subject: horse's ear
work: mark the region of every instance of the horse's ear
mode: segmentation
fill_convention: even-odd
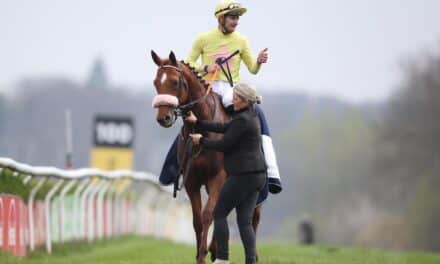
[[[156,65],[160,67],[161,65],[162,67],[163,63],[159,56],[152,50],[151,49],[151,54],[152,58]]]
[[[171,51],[169,55],[169,58],[172,65],[177,67],[178,66],[177,64],[177,60],[173,51]]]

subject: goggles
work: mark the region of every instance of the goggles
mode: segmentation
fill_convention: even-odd
[[[240,8],[243,6],[239,3],[233,3],[231,4],[226,7],[215,12],[215,16],[216,15],[219,13],[226,11],[234,10],[235,9]],[[241,16],[241,13],[240,14]]]

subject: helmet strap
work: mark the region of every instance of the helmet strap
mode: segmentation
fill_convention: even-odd
[[[233,32],[229,32],[226,27],[225,25],[226,23],[226,18],[224,14],[220,19],[219,17],[219,25],[221,30],[224,35],[226,35],[231,33]]]

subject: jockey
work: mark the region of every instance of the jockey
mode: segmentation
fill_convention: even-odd
[[[257,74],[260,69],[262,63],[267,62],[267,48],[260,52],[257,61],[253,58],[249,44],[246,38],[234,30],[236,29],[240,16],[246,13],[247,9],[239,4],[228,0],[219,3],[216,7],[214,14],[218,21],[218,26],[210,31],[200,34],[194,42],[192,48],[186,61],[192,66],[198,69],[202,73],[206,73],[205,79],[211,79],[213,73],[219,69],[219,65],[215,62],[219,58],[225,58],[237,50],[239,51],[239,55],[231,57],[225,64],[230,73],[219,71],[212,89],[221,96],[225,107],[232,107],[232,93],[233,95],[232,83],[239,83],[239,71],[242,60],[252,74]],[[197,62],[200,56],[203,64],[199,65]]]
[[[252,54],[247,38],[235,31],[238,24],[239,19],[247,10],[244,6],[231,0],[224,0],[217,5],[215,9],[214,13],[219,25],[215,28],[199,35],[194,42],[191,50],[186,61],[201,72],[206,74],[205,79],[210,80],[215,71],[219,71],[214,82],[212,89],[222,97],[222,101],[225,108],[229,112],[233,111],[232,106],[233,84],[239,82],[239,71],[242,60],[251,73],[257,74],[260,69],[262,64],[267,62],[268,56],[267,48],[262,50],[256,60]],[[282,190],[279,171],[274,150],[267,123],[263,113],[260,107],[256,105],[256,110],[261,123],[262,144],[267,168],[269,191],[276,194]],[[173,144],[167,155],[159,180],[162,184],[167,185],[172,183],[178,172],[177,157],[177,138]],[[215,62],[219,59],[225,59],[238,50],[238,55],[232,57],[224,63],[223,69]],[[201,57],[201,65],[196,61]]]

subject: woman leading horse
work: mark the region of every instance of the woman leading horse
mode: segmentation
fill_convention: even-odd
[[[210,131],[225,134],[221,140],[213,140],[199,134],[190,134],[194,144],[198,145],[224,153],[225,167],[228,177],[222,188],[218,201],[214,210],[214,232],[217,244],[217,258],[214,264],[229,264],[229,255],[228,245],[229,239],[229,230],[227,222],[227,217],[233,209],[235,209],[241,238],[245,252],[245,264],[256,264],[256,242],[255,233],[252,227],[252,217],[259,192],[265,183],[266,175],[266,166],[262,149],[260,122],[256,113],[254,103],[261,103],[261,96],[258,96],[254,87],[244,84],[238,84],[234,86],[233,99],[234,114],[232,120],[227,123],[215,123],[197,119],[192,113],[185,119],[204,131]]]

